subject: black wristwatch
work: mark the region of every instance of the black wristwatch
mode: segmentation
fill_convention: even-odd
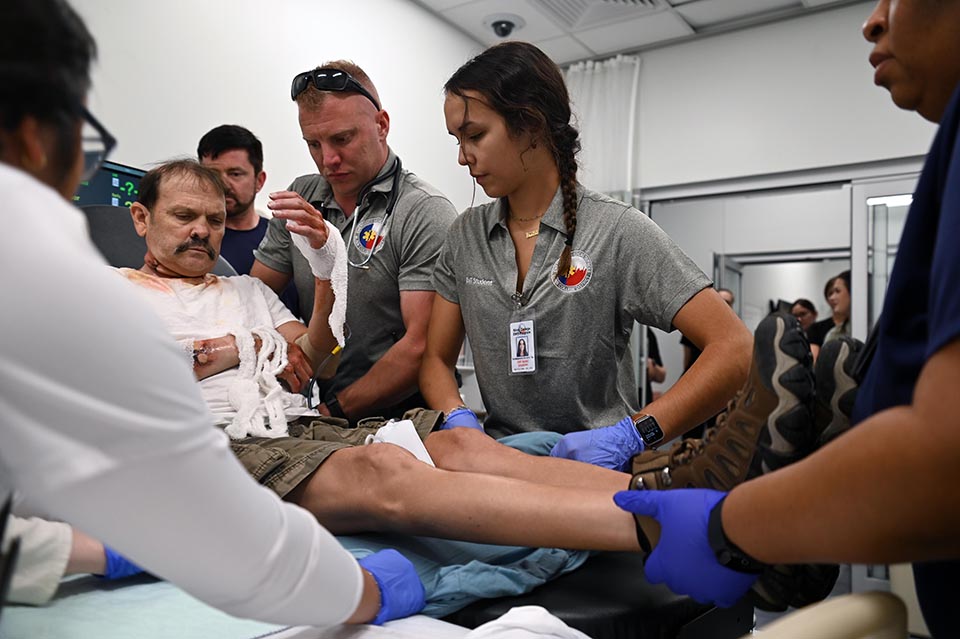
[[[335,393],[331,392],[327,396],[324,401],[324,404],[332,417],[335,417],[343,419],[348,419],[341,407]]]
[[[719,564],[739,572],[751,574],[759,574],[763,572],[765,564],[755,559],[742,550],[727,538],[723,530],[722,521],[722,506],[725,498],[714,506],[710,514],[708,524],[708,541]]]
[[[655,417],[648,415],[642,415],[632,422],[633,423],[647,449],[654,449],[664,438],[664,434]]]

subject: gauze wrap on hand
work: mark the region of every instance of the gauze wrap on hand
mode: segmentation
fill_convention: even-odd
[[[324,219],[327,232],[327,242],[319,249],[313,249],[307,238],[291,231],[293,243],[308,262],[315,277],[322,280],[330,280],[335,296],[334,304],[328,320],[332,333],[341,348],[345,345],[344,331],[347,291],[347,256],[345,244],[338,229]]]

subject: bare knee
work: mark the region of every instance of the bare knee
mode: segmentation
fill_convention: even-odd
[[[461,427],[439,431],[430,434],[424,443],[437,467],[447,470],[462,471],[478,470],[477,460],[481,454],[489,454],[495,449],[504,447],[483,432],[472,428]]]
[[[331,455],[309,481],[300,504],[312,512],[326,525],[330,521],[346,522],[339,526],[330,526],[336,532],[360,532],[364,530],[385,530],[396,529],[399,522],[406,521],[407,501],[417,486],[423,486],[425,473],[436,470],[416,459],[410,452],[391,444],[375,444],[340,450]]]

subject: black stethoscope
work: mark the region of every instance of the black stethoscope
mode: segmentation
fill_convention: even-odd
[[[402,165],[399,157],[396,157],[390,170],[365,185],[358,196],[358,202],[363,202],[374,186],[392,178],[392,183],[383,219],[377,236],[385,237],[388,222],[398,200],[400,192],[400,181],[402,177]],[[369,269],[367,265],[374,255],[377,243],[373,242],[366,257],[358,263],[353,262],[349,255],[349,246],[347,253],[348,263],[352,268]],[[354,211],[349,237],[354,238],[356,231],[357,220],[361,216],[361,211]]]

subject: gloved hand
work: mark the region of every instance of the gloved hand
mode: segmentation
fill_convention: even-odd
[[[104,545],[104,552],[106,559],[106,567],[105,572],[102,576],[106,579],[118,579],[131,576],[143,572],[143,569],[131,562],[108,546]]]
[[[700,603],[709,603],[724,607],[731,607],[744,595],[757,579],[758,575],[739,572],[720,565],[708,540],[708,523],[711,511],[727,494],[722,492],[703,489],[679,489],[666,491],[622,491],[614,494],[614,501],[621,508],[629,512],[654,518],[661,524],[660,540],[645,562],[646,577],[651,584],[664,583],[675,593],[688,595]]]
[[[454,410],[447,414],[445,420],[441,426],[441,430],[459,427],[464,427],[473,428],[485,432],[476,414],[470,408],[462,407]]]
[[[359,565],[372,574],[380,590],[381,606],[377,615],[370,623],[380,625],[388,621],[409,616],[420,612],[425,606],[425,589],[412,563],[398,551],[391,549],[385,549],[359,560]]]
[[[633,419],[628,416],[612,426],[570,433],[563,436],[550,452],[550,456],[566,458],[620,471],[626,470],[633,456],[645,450],[644,443],[633,424]]]

